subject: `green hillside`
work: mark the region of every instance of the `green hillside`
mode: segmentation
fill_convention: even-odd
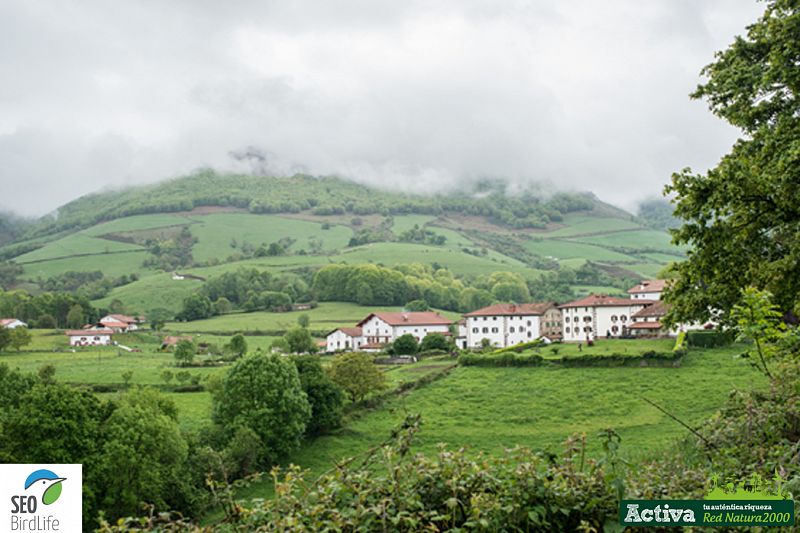
[[[668,233],[644,226],[636,217],[585,194],[561,194],[544,201],[531,192],[511,199],[504,195],[502,184],[479,184],[470,191],[450,195],[420,196],[381,191],[333,178],[294,177],[285,179],[219,175],[204,173],[155,185],[93,195],[70,202],[59,210],[57,219],[48,218],[26,225],[24,234],[0,248],[0,258],[8,258],[22,269],[13,286],[36,288],[68,272],[102,272],[107,279],[136,275],[124,284],[92,298],[101,306],[122,305],[127,312],[143,312],[159,307],[177,313],[184,299],[202,286],[202,280],[173,280],[172,271],[207,278],[244,267],[254,267],[275,273],[300,271],[310,281],[308,272],[333,263],[357,264],[370,263],[392,267],[416,263],[447,269],[454,275],[469,281],[500,271],[517,273],[533,287],[553,272],[576,271],[588,262],[604,273],[602,279],[581,279],[580,272],[571,283],[572,294],[579,295],[599,288],[619,294],[630,280],[655,276],[665,265],[682,257],[682,251],[671,245]]]

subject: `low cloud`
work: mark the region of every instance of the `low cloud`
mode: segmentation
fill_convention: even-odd
[[[728,150],[738,133],[687,97],[699,81],[699,69],[758,16],[764,4],[682,0],[587,2],[393,2],[354,0],[342,2],[240,2],[224,4],[201,1],[115,3],[99,2],[42,4],[17,0],[0,5],[0,66],[7,75],[0,89],[0,206],[25,214],[43,214],[82,194],[107,188],[152,182],[203,167],[253,172],[336,174],[366,183],[411,191],[446,190],[483,177],[501,177],[520,185],[544,181],[562,189],[592,190],[601,198],[626,207],[659,193],[671,172],[686,166],[706,169]]]

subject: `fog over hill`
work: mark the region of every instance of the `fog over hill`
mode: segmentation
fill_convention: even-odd
[[[699,69],[762,9],[757,2],[655,0],[644,3],[633,0],[499,3],[480,0],[437,3],[348,0],[331,5],[321,2],[243,2],[221,5],[204,2],[141,2],[113,5],[95,0],[78,3],[42,3],[14,0],[0,4],[0,68],[7,74],[0,90],[0,206],[25,215],[40,215],[84,194],[112,187],[149,183],[204,167],[242,172],[252,170],[253,158],[239,157],[251,147],[264,156],[256,161],[259,173],[337,175],[368,184],[388,184],[401,191],[441,191],[474,179],[502,177],[516,183],[549,182],[564,190],[592,190],[605,200],[631,209],[636,201],[658,193],[672,171],[690,165],[700,169],[713,165],[738,134],[687,97],[699,80]]]

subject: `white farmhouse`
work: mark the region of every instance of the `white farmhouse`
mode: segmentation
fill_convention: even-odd
[[[65,332],[69,339],[69,346],[96,346],[111,345],[114,331],[109,329],[87,329],[83,330],[69,330]]]
[[[361,328],[365,343],[362,347],[372,347],[386,344],[405,334],[411,334],[419,341],[431,333],[449,334],[449,327],[453,322],[435,312],[379,312],[370,314],[356,325]]]
[[[114,331],[119,333],[138,330],[139,319],[130,316],[119,314],[112,314],[102,317],[99,322],[103,327],[111,329]]]
[[[632,323],[631,316],[653,302],[654,300],[630,299],[593,294],[584,298],[559,306],[562,312],[562,328],[564,341],[583,342],[601,337],[617,337],[629,334],[629,328]]]
[[[642,281],[637,285],[627,291],[631,299],[636,300],[661,300],[661,295],[667,283],[667,280],[656,279],[654,280],[646,280]]]
[[[327,334],[326,339],[326,344],[325,349],[327,353],[332,353],[342,351],[358,350],[362,345],[367,344],[362,334],[362,328],[358,327],[346,327],[344,328],[339,328]]]
[[[7,329],[14,329],[18,327],[27,327],[26,323],[18,319],[14,318],[2,318],[0,321],[0,327],[3,327]]]
[[[555,303],[520,304],[506,303],[496,304],[465,314],[466,323],[467,347],[472,348],[480,347],[484,338],[488,340],[492,346],[501,347],[507,347],[534,340],[544,336],[552,339],[561,337],[561,312]]]

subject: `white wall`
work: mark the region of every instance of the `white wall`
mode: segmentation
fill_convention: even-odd
[[[563,340],[575,342],[580,341],[584,342],[590,339],[605,338],[609,332],[611,337],[620,337],[623,333],[623,326],[627,326],[632,323],[631,315],[642,309],[645,304],[632,301],[630,305],[618,306],[578,307],[564,308],[562,326]]]
[[[393,340],[405,334],[412,334],[419,342],[426,336],[431,333],[440,333],[444,334],[449,332],[449,327],[446,325],[405,325],[401,326],[395,326],[393,333]]]
[[[393,341],[393,328],[388,324],[376,316],[372,316],[367,322],[362,325],[362,335],[367,343],[387,343]]]
[[[357,350],[364,342],[364,337],[353,337],[340,330],[336,330],[327,336],[326,341],[326,352],[333,352],[345,350]]]
[[[93,335],[90,331],[84,336],[70,336],[70,346],[86,346],[109,345],[111,344],[111,335]]]
[[[467,317],[467,346],[471,348],[480,347],[483,339],[488,339],[493,346],[506,347],[535,340],[540,337],[540,317],[536,315],[514,315],[510,316],[489,316]]]
[[[661,300],[661,292],[644,292],[642,293],[635,293],[631,295],[631,298],[635,300]]]

